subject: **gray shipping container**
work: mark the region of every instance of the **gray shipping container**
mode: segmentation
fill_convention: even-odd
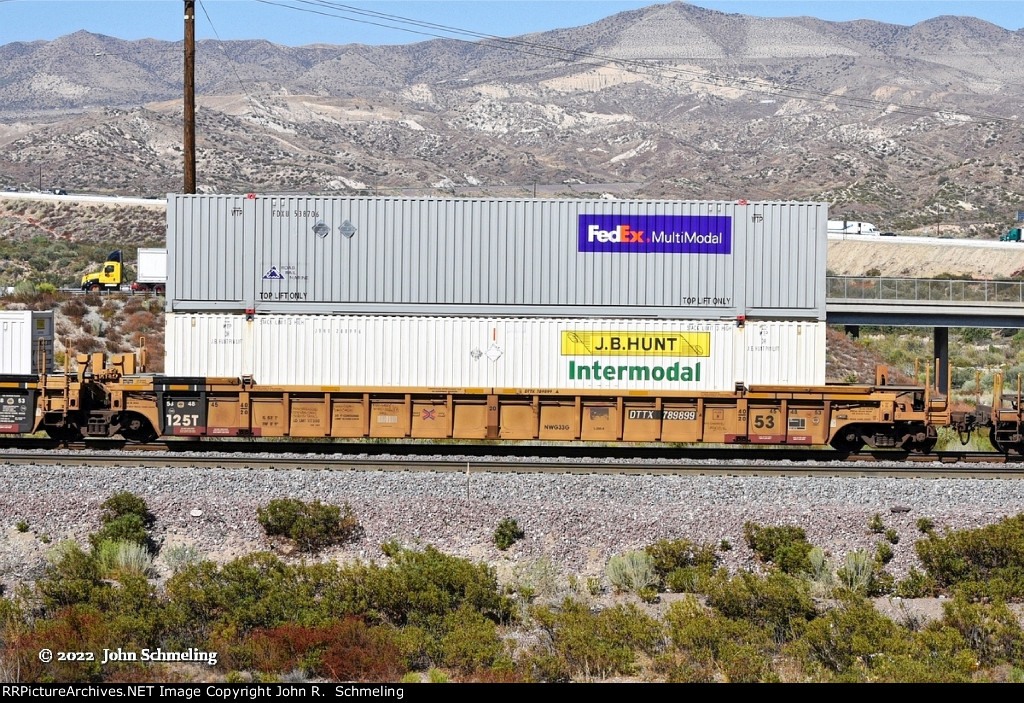
[[[824,320],[828,204],[807,202],[505,199],[168,195],[168,310],[172,312],[219,312],[252,310],[258,313],[653,317],[683,319],[759,318]]]

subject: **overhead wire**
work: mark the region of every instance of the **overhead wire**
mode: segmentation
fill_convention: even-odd
[[[243,92],[246,96],[248,102],[255,115],[259,111],[256,102],[246,87],[236,69],[235,63],[227,53],[224,47],[225,42],[221,38],[202,0],[197,0],[211,28],[218,40],[218,46],[228,61],[229,66]]]

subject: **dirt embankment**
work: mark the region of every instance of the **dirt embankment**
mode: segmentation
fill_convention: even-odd
[[[951,246],[891,243],[875,239],[868,241],[829,241],[827,267],[829,272],[838,275],[859,276],[876,269],[882,277],[924,278],[939,277],[944,274],[967,275],[980,279],[1010,278],[1024,275],[1024,243],[996,248],[989,247]]]

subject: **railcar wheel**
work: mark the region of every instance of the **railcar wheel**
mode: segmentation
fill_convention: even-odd
[[[121,426],[118,433],[122,435],[127,441],[137,443],[144,443],[151,442],[157,438],[158,434],[153,428],[147,419],[140,415],[129,413],[122,420]]]
[[[846,428],[838,434],[831,440],[830,445],[834,449],[841,452],[850,453],[858,451],[864,447],[864,442],[862,437],[856,428]]]
[[[921,425],[910,425],[904,429],[902,440],[898,443],[898,447],[916,454],[926,454],[931,452],[937,444],[938,437],[934,429]]]
[[[44,428],[48,436],[52,439],[63,442],[70,442],[82,440],[82,435],[79,428],[72,426],[65,425],[60,427],[54,426],[49,426]]]
[[[914,453],[927,454],[933,450],[937,442],[937,438],[930,437],[923,440],[917,440],[907,443],[906,448]]]

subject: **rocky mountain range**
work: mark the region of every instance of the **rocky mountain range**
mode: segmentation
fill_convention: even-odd
[[[873,221],[885,229],[908,231],[941,222],[944,230],[967,236],[994,236],[1024,207],[1024,30],[1010,31],[971,17],[940,17],[908,27],[871,21],[829,22],[808,17],[773,19],[723,13],[675,2],[621,13],[589,25],[511,38],[474,41],[442,39],[401,46],[325,45],[286,47],[262,41],[201,41],[197,50],[197,178],[200,192],[306,192],[320,194],[543,196],[597,196],[696,199],[827,200],[834,216]],[[57,40],[0,45],[0,187],[162,195],[182,188],[182,42],[127,41],[82,31]]]

